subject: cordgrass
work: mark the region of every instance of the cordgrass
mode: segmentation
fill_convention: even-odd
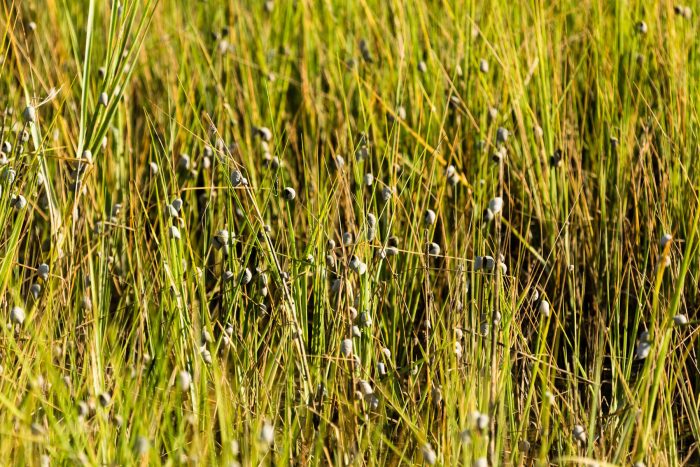
[[[529,1],[347,1],[22,0],[0,6],[1,57],[0,302],[0,457],[13,464],[392,465],[697,465],[700,461],[700,377],[697,353],[700,262],[698,228],[700,64],[695,13],[671,2]],[[489,200],[502,197],[504,209],[489,220]],[[22,324],[9,319],[13,306],[27,313]],[[50,266],[49,278],[38,277],[42,262]],[[217,243],[224,228],[230,234],[227,245]],[[342,340],[351,338],[352,350],[342,353]],[[287,186],[295,191],[294,200],[282,197]],[[425,221],[428,208],[436,213],[435,223]],[[441,253],[428,254],[434,241]]]

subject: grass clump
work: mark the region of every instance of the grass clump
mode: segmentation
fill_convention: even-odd
[[[699,300],[698,209],[698,26],[690,7],[664,3],[556,2],[338,2],[31,1],[1,6],[0,263],[0,429],[0,455],[18,464],[117,464],[489,465],[574,464],[697,465],[700,435],[697,318]]]

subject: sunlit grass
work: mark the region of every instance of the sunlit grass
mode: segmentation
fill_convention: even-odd
[[[71,464],[412,465],[662,465],[697,464],[700,433],[697,344],[700,263],[698,231],[698,97],[697,20],[688,7],[661,2],[455,2],[299,1],[238,2],[26,0],[2,6],[0,182],[0,333],[0,456],[14,464]]]

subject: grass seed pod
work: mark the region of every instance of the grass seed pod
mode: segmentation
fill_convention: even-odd
[[[544,299],[542,299],[539,304],[538,309],[539,313],[547,319],[550,315],[550,305],[548,301]]]

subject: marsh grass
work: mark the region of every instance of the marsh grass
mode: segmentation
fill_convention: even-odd
[[[391,2],[361,1],[233,2],[28,0],[3,3],[0,80],[4,163],[0,186],[0,313],[4,318],[0,339],[0,456],[17,464],[64,463],[379,465],[434,463],[442,465],[559,464],[674,465],[699,463],[700,430],[697,346],[698,272],[698,94],[697,20],[667,2]],[[640,344],[649,344],[645,358],[636,358]]]

